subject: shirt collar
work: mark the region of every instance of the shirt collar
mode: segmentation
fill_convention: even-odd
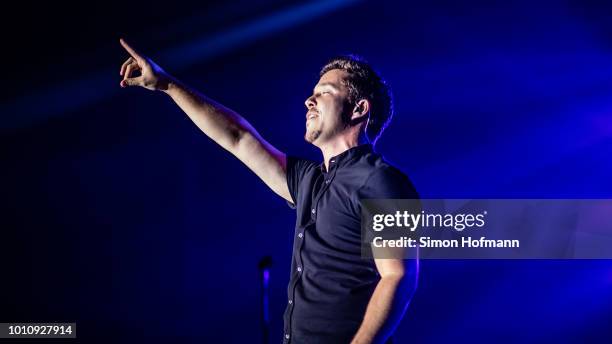
[[[329,164],[330,170],[335,167],[344,165],[355,158],[360,157],[366,154],[374,152],[372,144],[367,143],[350,148],[343,152],[337,155],[330,158]],[[325,172],[325,164],[321,163],[320,167],[323,172]]]

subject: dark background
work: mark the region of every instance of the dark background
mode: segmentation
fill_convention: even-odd
[[[267,0],[145,3],[105,2],[76,4],[19,2],[2,11],[2,91],[0,95],[0,187],[2,198],[0,222],[0,322],[77,322],[79,343],[256,343],[260,341],[258,260],[270,254],[272,340],[280,342],[295,213],[239,162],[206,138],[165,95],[140,89],[119,89],[119,67],[127,57],[117,41],[121,36],[180,79],[242,114],[274,145],[286,152],[320,160],[320,153],[304,141],[304,101],[317,81],[319,68],[335,54],[356,53],[365,56],[394,87],[396,116],[376,148],[411,177],[423,198],[612,198],[612,4],[583,1],[431,1],[330,1],[316,2]],[[612,340],[612,261],[422,261],[419,289],[397,333],[398,343],[604,343]]]

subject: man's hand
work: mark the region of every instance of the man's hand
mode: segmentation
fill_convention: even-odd
[[[120,38],[120,43],[131,56],[121,65],[120,74],[123,78],[120,83],[120,87],[139,86],[153,91],[158,90],[162,91],[167,90],[171,77],[160,67],[150,59],[140,54],[134,49],[124,40]],[[131,77],[132,73],[137,71],[141,73],[139,76]]]

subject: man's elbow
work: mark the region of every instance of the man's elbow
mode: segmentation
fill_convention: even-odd
[[[228,128],[225,135],[224,141],[222,145],[225,148],[235,156],[239,156],[241,151],[243,151],[250,145],[246,142],[249,141],[250,132],[245,128],[236,125]]]
[[[418,277],[418,272],[416,269],[412,270],[412,269],[408,270],[403,269],[396,271],[391,271],[381,276],[381,280],[388,281],[387,283],[395,284],[399,290],[400,289],[406,292],[412,292],[417,289]]]
[[[234,126],[229,127],[227,133],[228,145],[234,148],[237,148],[242,140],[243,140],[247,133],[247,131],[243,128],[239,126],[235,125],[232,125]]]

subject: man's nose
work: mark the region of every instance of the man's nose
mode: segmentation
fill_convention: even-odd
[[[310,96],[310,97],[306,99],[305,104],[306,108],[309,109],[315,106],[314,97],[315,96]]]

